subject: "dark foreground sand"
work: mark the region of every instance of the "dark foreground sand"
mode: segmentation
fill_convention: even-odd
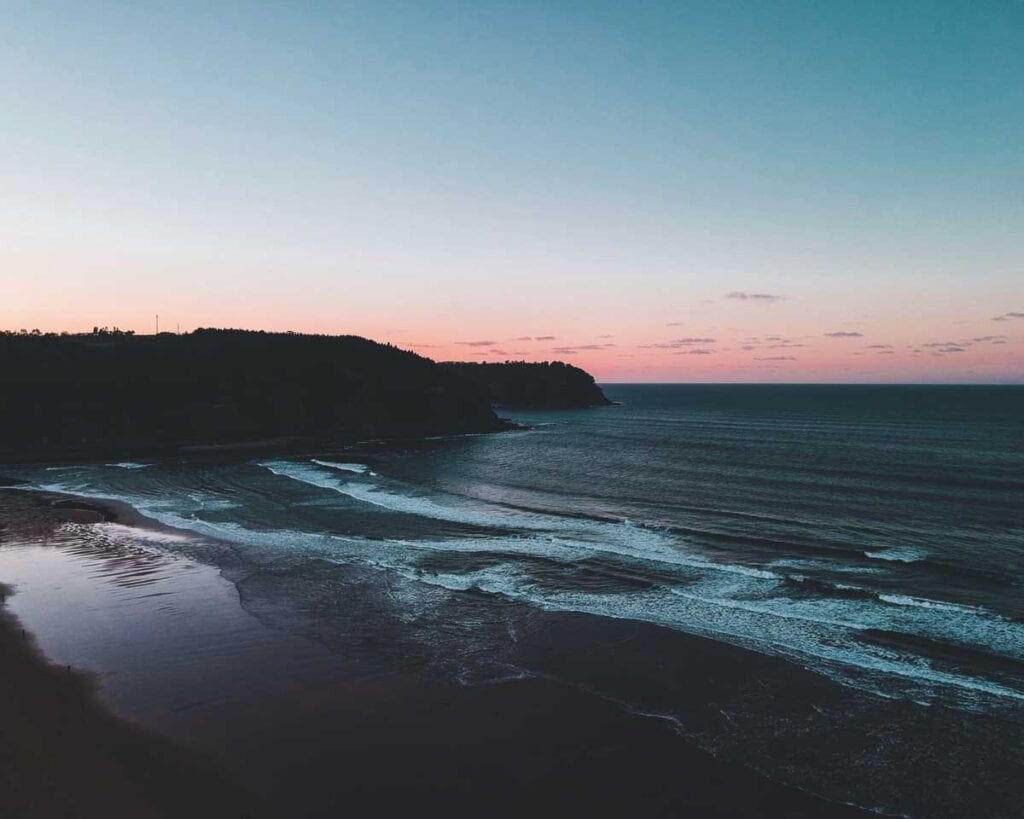
[[[93,679],[77,671],[55,667],[40,656],[31,639],[9,615],[1,613],[0,622],[0,817],[200,816],[256,816],[254,799],[195,754],[140,730],[102,710],[96,702]]]
[[[190,652],[179,664],[194,662],[202,673],[173,679],[173,695],[187,701],[192,686],[198,705],[160,713],[159,676],[146,677],[142,668],[132,678],[133,706],[124,708],[150,727],[167,725],[169,740],[114,717],[102,706],[91,677],[46,663],[11,616],[0,617],[0,816],[397,816],[406,814],[460,816],[855,817],[867,814],[779,785],[739,765],[725,763],[684,740],[664,721],[636,716],[603,699],[556,682],[534,679],[469,688],[403,673],[368,676],[350,673],[343,660],[318,647],[299,648],[260,624],[246,625],[245,650],[223,667],[202,658],[224,652],[211,623],[208,632],[189,632]],[[56,510],[50,500],[20,492],[0,492],[0,515],[45,525],[69,519],[82,524],[110,519],[115,512],[99,507],[70,503]],[[73,550],[63,557],[65,567],[94,567],[96,558]],[[308,652],[307,665],[292,673],[283,651]],[[10,527],[0,549],[20,549]],[[70,596],[46,598],[50,607],[71,606]],[[138,627],[125,621],[125,640]]]

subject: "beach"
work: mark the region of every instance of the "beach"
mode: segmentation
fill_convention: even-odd
[[[721,761],[687,741],[664,720],[639,716],[577,687],[539,678],[466,686],[352,660],[313,641],[269,629],[243,610],[235,587],[213,568],[155,550],[151,544],[175,533],[154,525],[150,546],[144,536],[99,546],[80,535],[84,526],[139,528],[146,522],[119,506],[14,490],[0,491],[4,522],[0,575],[13,584],[0,632],[8,672],[4,675],[8,779],[18,787],[4,788],[5,810],[15,815],[181,815],[260,815],[325,816],[348,810],[388,815],[428,807],[454,815],[582,812],[616,816],[628,811],[654,816],[857,816],[863,813],[775,783],[742,766]],[[588,639],[588,623],[572,630],[580,642]]]
[[[329,815],[340,803],[392,814],[430,804],[454,814],[539,811],[752,816],[826,815],[854,810],[934,819],[1015,816],[1021,793],[1024,622],[1020,594],[1020,392],[987,388],[675,387],[609,387],[618,405],[602,409],[521,413],[515,432],[348,445],[327,452],[223,453],[92,463],[9,464],[3,499],[0,580],[13,589],[6,606],[53,665],[90,674],[99,707],[180,748],[254,795],[261,810],[283,815]]]
[[[4,585],[1,590],[5,606],[0,609],[0,655],[3,659],[0,693],[0,813],[12,817],[131,816],[143,817],[255,815],[255,800],[239,783],[228,778],[200,753],[189,751],[112,713],[96,697],[102,681],[91,671],[59,664],[47,658],[34,638],[7,609],[13,589]],[[104,518],[93,505],[76,503],[59,509],[49,508],[39,526],[47,526],[60,519],[94,522]],[[7,548],[12,519],[36,513],[5,496],[0,505],[3,509],[2,548]]]

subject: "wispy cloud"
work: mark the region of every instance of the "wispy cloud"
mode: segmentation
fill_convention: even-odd
[[[859,338],[863,337],[863,333],[852,331],[836,331],[834,332],[829,332],[824,334],[824,336],[834,338]]]
[[[678,351],[673,354],[680,355],[713,355],[716,351],[712,349],[698,348]]]
[[[987,342],[996,343],[1005,342],[1006,336],[1004,335],[987,335],[989,336],[976,337],[971,339],[972,342],[982,343]]]
[[[733,291],[726,294],[725,298],[730,300],[747,301],[752,301],[766,303],[776,302],[784,297],[775,294],[761,293],[749,293],[745,291]]]
[[[568,347],[555,347],[557,348],[552,348],[552,352],[556,354],[563,355],[574,355],[578,353],[578,351],[576,348]]]
[[[887,350],[892,349],[892,345],[886,344],[869,344],[871,345],[866,345],[866,349]]]
[[[677,349],[695,345],[712,344],[716,342],[716,338],[704,337],[683,337],[666,342],[662,342],[642,345],[637,346],[647,349]]]
[[[459,345],[473,347],[490,347],[499,342],[492,340],[478,340],[476,341],[463,341],[455,342]]]
[[[534,341],[551,341],[556,340],[557,337],[552,335],[547,335],[543,336],[538,336],[534,337]]]
[[[773,356],[771,357],[754,357],[754,361],[764,361],[768,362],[773,361],[795,361],[798,359],[794,356]]]
[[[1016,311],[1008,312],[992,318],[993,321],[1006,321],[1018,319],[1024,319],[1024,312]]]

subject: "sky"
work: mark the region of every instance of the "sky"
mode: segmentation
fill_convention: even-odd
[[[565,360],[588,369],[601,381],[1024,382],[1024,4],[1020,0],[796,2],[578,2],[117,3],[0,2],[0,329],[85,330],[104,325],[152,333],[157,313],[165,330],[210,326],[365,335],[442,360]]]

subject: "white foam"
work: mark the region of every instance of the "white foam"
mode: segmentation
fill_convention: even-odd
[[[360,474],[375,475],[366,465],[357,463],[342,463],[315,459],[311,459],[312,463],[328,468]]]
[[[928,556],[927,550],[916,547],[905,547],[901,548],[876,550],[864,552],[865,556],[871,559],[883,560],[892,562],[911,563],[923,560]]]
[[[958,604],[948,602],[897,594],[878,594],[879,599],[885,602],[896,605],[951,612],[961,614],[989,614],[983,609],[978,607]]]
[[[764,569],[742,565],[719,563],[689,556],[681,551],[678,538],[663,531],[633,524],[628,521],[613,523],[524,512],[514,512],[504,507],[478,507],[444,504],[419,494],[391,491],[382,484],[364,481],[345,481],[332,471],[288,461],[270,461],[259,464],[274,474],[321,488],[332,490],[357,500],[396,512],[488,529],[512,528],[521,530],[559,533],[548,538],[549,543],[569,543],[574,550],[613,554],[643,560],[774,581],[781,579],[781,575]]]
[[[106,466],[133,470],[136,469],[143,469],[152,465],[150,464],[131,462],[125,461],[127,462],[120,462],[108,464]]]

